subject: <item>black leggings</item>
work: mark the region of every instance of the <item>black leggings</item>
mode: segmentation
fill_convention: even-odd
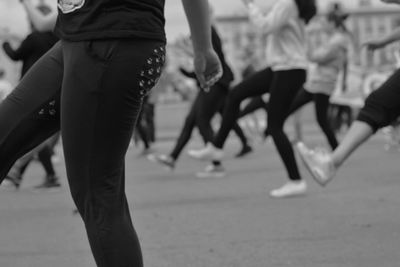
[[[222,113],[222,110],[224,106],[228,92],[228,89],[218,84],[212,86],[210,91],[206,93],[205,91],[200,90],[193,102],[189,112],[185,119],[185,121],[175,145],[170,155],[175,160],[178,158],[182,151],[189,141],[193,131],[196,126],[198,127],[200,134],[203,139],[204,143],[212,142],[214,136],[214,132],[211,125],[211,121],[214,115],[218,112]],[[232,128],[241,141],[243,146],[247,145],[247,139],[239,125],[235,123]]]
[[[272,71],[269,67],[252,75],[240,83],[231,90],[228,96],[226,106],[224,110],[222,124],[213,142],[216,147],[222,148],[234,123],[238,119],[240,105],[243,100],[250,97],[258,96],[270,92],[268,124],[268,131],[271,135],[278,151],[287,169],[288,175],[291,180],[297,180],[301,179],[294,155],[293,149],[289,140],[283,130],[284,123],[286,119],[292,103],[299,89],[303,86],[306,76],[305,70],[301,69],[281,71]]]
[[[161,66],[154,65],[157,61],[162,63],[164,59],[164,51],[163,44],[146,40],[113,40],[73,42],[60,41],[34,65],[23,78],[18,86],[0,105],[0,181],[2,181],[14,161],[32,148],[41,143],[61,128],[68,181],[72,196],[85,225],[89,241],[97,266],[102,267],[113,267],[142,266],[142,256],[138,239],[132,224],[125,192],[124,158],[143,98],[150,89],[159,75]],[[61,105],[58,113],[49,112],[50,120],[27,118],[41,110],[42,106],[52,100],[61,90]]]
[[[263,96],[255,96],[257,97],[252,97],[248,103],[241,109],[238,117],[241,118],[248,115],[248,114],[252,113],[261,108],[268,112],[268,102],[265,102],[262,97]]]
[[[328,116],[329,100],[330,96],[325,94],[317,93],[310,93],[303,88],[299,90],[294,101],[291,106],[288,116],[290,115],[309,102],[314,101],[315,105],[315,115],[317,119],[318,124],[325,135],[333,151],[338,146],[338,142],[328,120]]]
[[[389,125],[397,119],[400,115],[400,68],[384,83],[376,90],[371,93],[367,98],[364,106],[359,113],[357,120],[364,122],[368,124],[376,131],[381,128]]]

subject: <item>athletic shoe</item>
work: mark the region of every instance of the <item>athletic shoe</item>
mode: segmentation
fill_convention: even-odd
[[[248,145],[245,145],[235,156],[237,158],[243,157],[244,156],[253,151],[252,147]]]
[[[221,165],[215,165],[211,164],[211,165],[206,166],[205,170],[200,172],[197,172],[196,175],[199,178],[221,178],[225,176],[226,175],[225,170],[225,168]]]
[[[46,177],[44,182],[43,183],[38,185],[34,187],[34,189],[39,190],[51,190],[58,189],[62,186],[61,185],[58,181],[58,179],[56,176],[52,175]]]
[[[1,184],[1,185],[3,188],[12,189],[18,190],[20,186],[21,182],[21,180],[16,178],[14,178],[10,176],[6,176]]]
[[[305,181],[301,180],[303,181],[290,181],[286,183],[281,187],[277,189],[271,191],[270,194],[271,197],[280,198],[290,197],[303,195],[305,194],[307,189],[307,185]]]
[[[215,147],[215,146],[210,143],[208,143],[205,148],[198,150],[190,150],[188,151],[188,155],[196,159],[203,160],[221,160],[223,157],[223,150]]]
[[[150,148],[144,148],[138,155],[139,157],[146,156],[155,152],[153,148],[149,147]]]
[[[334,176],[336,172],[336,168],[334,166],[332,159],[331,154],[326,151],[320,150],[313,150],[306,147],[304,143],[300,142],[295,145],[299,153],[300,157],[316,182],[323,186],[330,182]]]
[[[147,157],[147,159],[153,162],[159,163],[165,166],[170,170],[172,171],[175,167],[175,160],[171,157],[167,155],[161,154],[162,155],[149,154]]]

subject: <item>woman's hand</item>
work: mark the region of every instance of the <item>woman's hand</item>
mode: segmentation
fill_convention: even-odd
[[[217,55],[214,50],[208,50],[204,52],[195,52],[194,59],[194,68],[196,75],[201,87],[206,91],[208,91],[210,86],[217,82],[221,77],[223,73],[220,61]]]

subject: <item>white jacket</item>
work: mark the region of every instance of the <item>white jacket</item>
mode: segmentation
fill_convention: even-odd
[[[267,66],[271,67],[274,71],[296,69],[307,69],[309,63],[308,62],[306,54],[306,40],[305,23],[299,16],[298,8],[294,0],[278,0],[273,6],[269,13],[265,15],[261,11],[255,4],[249,4],[248,7],[250,21],[264,33],[268,35],[267,39],[266,56],[266,60]]]

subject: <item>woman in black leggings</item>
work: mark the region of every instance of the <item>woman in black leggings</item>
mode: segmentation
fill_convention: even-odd
[[[202,159],[214,160],[222,158],[222,149],[234,122],[237,118],[240,104],[244,99],[270,92],[268,124],[268,130],[285,165],[290,181],[280,188],[271,192],[272,197],[282,197],[292,195],[303,194],[306,189],[306,184],[301,178],[296,162],[291,144],[283,130],[284,123],[293,101],[298,91],[302,88],[306,78],[306,69],[308,65],[306,54],[305,25],[317,13],[314,0],[278,0],[265,17],[251,0],[246,0],[249,9],[250,17],[254,24],[260,26],[264,32],[269,35],[269,40],[266,57],[269,67],[254,74],[233,88],[228,97],[221,126],[212,144],[208,144],[206,148],[191,156]]]
[[[143,267],[140,245],[132,223],[125,193],[125,181],[124,160],[136,119],[141,107],[142,99],[158,80],[164,60],[165,46],[164,19],[163,12],[164,0],[145,1],[141,0],[118,1],[98,0],[58,0],[59,13],[55,30],[61,40],[31,68],[14,91],[0,104],[0,181],[2,181],[14,161],[28,151],[49,137],[61,128],[67,175],[72,196],[85,225],[89,241],[97,266],[102,267]],[[221,70],[218,58],[211,46],[210,29],[208,14],[208,2],[204,0],[182,0],[191,27],[195,56],[195,70],[203,87],[210,87],[220,76]],[[60,104],[48,120],[37,120],[37,112],[57,97],[57,93],[61,93]]]

